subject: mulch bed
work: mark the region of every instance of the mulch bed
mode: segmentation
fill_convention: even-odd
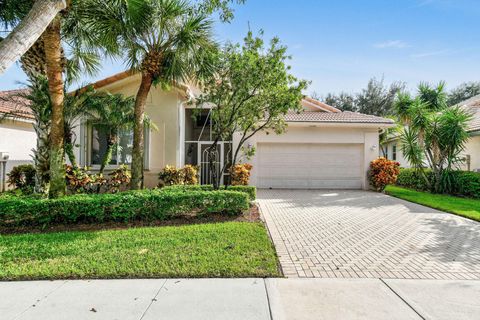
[[[212,214],[200,217],[189,216],[188,214],[183,217],[162,221],[151,221],[147,222],[143,221],[137,221],[125,223],[117,222],[110,222],[91,224],[83,223],[71,225],[57,225],[45,228],[33,227],[0,227],[0,235],[28,233],[43,233],[69,231],[89,231],[112,230],[117,230],[139,227],[175,226],[183,225],[200,224],[213,223],[230,222],[234,221],[239,222],[259,222],[261,221],[259,209],[256,204],[252,204],[248,211],[239,216],[228,216],[220,214]]]

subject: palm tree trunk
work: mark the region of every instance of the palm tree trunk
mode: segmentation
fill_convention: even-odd
[[[33,5],[29,13],[7,37],[7,38],[0,43],[0,74],[2,74],[29,49],[42,34],[60,11],[66,8],[66,4],[65,0],[36,0]]]
[[[50,138],[50,185],[49,196],[54,198],[65,194],[66,189],[64,159],[64,94],[64,90],[62,62],[61,37],[60,33],[61,23],[60,17],[56,17],[48,27],[44,35],[46,61],[47,65],[47,74],[50,98],[52,105],[52,118]]]
[[[33,158],[35,166],[36,171],[35,180],[35,193],[43,194],[48,191],[49,173],[49,127],[46,123],[41,122],[34,125],[34,129],[36,133],[37,137],[36,149],[32,150],[33,152]]]
[[[134,129],[132,157],[132,174],[130,188],[133,190],[141,189],[143,186],[143,179],[144,149],[144,115],[147,97],[153,82],[153,76],[147,72],[142,72],[141,84],[136,96],[134,114]]]

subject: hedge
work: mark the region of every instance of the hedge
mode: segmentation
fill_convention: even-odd
[[[233,191],[194,191],[186,193],[178,192],[161,192],[157,190],[144,190],[140,191],[132,191],[114,194],[80,195],[74,195],[56,199],[39,199],[7,197],[0,200],[0,226],[47,226],[57,224],[92,223],[112,221],[117,222],[164,220],[185,215],[203,215],[211,213],[220,213],[230,215],[236,215],[249,208],[249,197],[244,193]]]
[[[163,191],[181,191],[185,192],[202,190],[205,191],[213,191],[213,185],[174,185],[172,186],[166,186],[161,189]],[[250,200],[256,200],[256,187],[252,186],[246,186],[240,185],[238,186],[227,186],[227,190],[232,191],[236,191],[246,193],[249,195]],[[222,187],[220,187],[220,190],[226,190]]]
[[[445,188],[447,193],[454,195],[475,198],[480,198],[480,173],[467,171],[462,171],[458,170],[449,172],[449,185]],[[431,191],[421,174],[414,169],[401,169],[397,180],[396,185],[422,191]],[[429,180],[433,182],[433,174],[431,170],[427,169],[425,171]]]

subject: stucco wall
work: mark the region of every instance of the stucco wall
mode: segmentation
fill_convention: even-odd
[[[369,163],[378,157],[378,128],[353,128],[344,126],[342,127],[320,127],[304,125],[298,125],[292,124],[287,128],[287,132],[282,135],[259,133],[251,139],[245,144],[255,147],[259,143],[274,142],[297,143],[317,143],[346,144],[363,144],[364,148],[364,157],[363,161],[364,175],[364,188],[368,189],[367,175]],[[255,156],[250,159],[241,158],[241,162],[250,162],[253,166],[250,183],[254,186],[257,180],[256,163],[257,157]],[[236,134],[234,138],[234,146],[238,145],[239,138]],[[308,161],[308,159],[299,159],[299,162]]]
[[[6,120],[0,123],[0,151],[7,152],[9,153],[9,160],[7,163],[7,174],[13,166],[32,162],[31,154],[36,145],[36,135],[31,123],[20,121],[14,121]]]
[[[465,150],[463,154],[466,155],[470,155],[470,170],[475,171],[473,170],[480,171],[480,136],[474,136],[469,139],[469,140],[467,144]],[[464,166],[464,169],[466,169],[466,166]]]
[[[180,165],[180,147],[179,112],[181,98],[179,93],[174,89],[168,91],[164,91],[159,87],[152,87],[147,99],[146,113],[158,128],[157,130],[151,129],[149,133],[149,139],[145,142],[148,143],[147,166],[145,173],[145,185],[148,187],[155,187],[158,183],[158,172],[167,165]],[[134,76],[99,89],[112,93],[121,93],[126,96],[135,96],[140,84],[140,80],[139,76]],[[76,148],[77,156],[80,160],[80,149]],[[79,138],[81,129],[77,128]]]
[[[383,145],[383,149],[388,148],[387,157],[388,159],[393,160],[393,146],[396,145],[396,159],[395,161],[399,162],[401,167],[405,168],[409,168],[411,166],[410,165],[403,155],[403,154],[401,150],[401,146],[400,141],[396,140]],[[379,155],[383,157],[384,156],[382,151],[381,149]]]

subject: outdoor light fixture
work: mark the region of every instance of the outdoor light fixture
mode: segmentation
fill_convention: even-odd
[[[372,151],[375,151],[377,149],[377,145],[373,145],[371,148]]]

